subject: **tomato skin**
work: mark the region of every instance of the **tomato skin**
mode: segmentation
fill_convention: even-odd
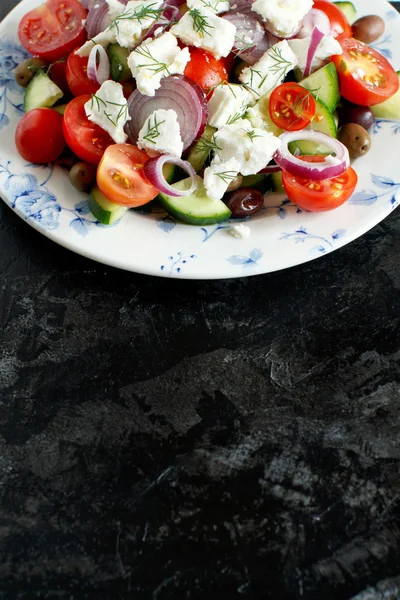
[[[20,21],[18,29],[18,35],[21,43],[28,52],[51,62],[58,60],[66,56],[75,48],[82,45],[86,39],[86,33],[82,22],[86,17],[87,12],[78,0],[46,0],[48,1],[27,13]]]
[[[70,148],[79,158],[92,164],[97,165],[100,161],[106,148],[115,143],[109,134],[87,118],[84,107],[85,103],[91,99],[91,95],[83,95],[72,100],[67,106],[64,114],[63,125],[63,130],[66,142]]]
[[[132,207],[140,206],[149,202],[158,195],[158,191],[147,179],[144,174],[143,169],[144,164],[149,160],[149,156],[134,146],[129,144],[115,144],[106,150],[99,165],[97,172],[97,185],[104,195],[111,201],[121,205]]]
[[[87,75],[87,71],[88,57],[80,57],[73,52],[68,56],[66,68],[66,76],[70,90],[75,97],[88,94],[91,95],[96,93],[100,89],[100,84],[90,80]]]
[[[62,90],[64,94],[70,95],[70,91],[67,80],[66,75],[66,60],[61,60],[56,62],[50,66],[49,75],[53,82]]]
[[[330,211],[340,206],[350,198],[357,184],[358,178],[356,173],[352,167],[348,167],[346,171],[339,176],[334,178],[321,180],[317,181],[292,175],[286,171],[282,171],[282,181],[289,200],[304,210],[315,212]],[[306,156],[298,157],[307,162],[323,162],[324,156]]]
[[[334,3],[327,0],[314,0],[313,8],[323,11],[328,17],[330,21],[331,25],[331,35],[336,38],[341,37],[346,37],[344,38],[352,37],[352,31],[351,26],[343,13]]]
[[[191,59],[186,66],[184,73],[186,76],[197,82],[204,91],[210,90],[213,86],[217,85],[223,81],[228,81],[228,71],[226,65],[226,59],[217,59],[210,53],[199,48],[189,47]]]
[[[275,125],[281,129],[288,131],[298,131],[308,126],[315,115],[316,109],[316,103],[314,98],[310,92],[296,83],[289,82],[278,85],[272,92],[269,101],[269,111],[271,119]]]
[[[394,95],[399,88],[399,79],[394,69],[383,55],[361,41],[351,38],[339,40],[344,54],[333,56],[332,59],[338,71],[341,95],[347,100],[356,104],[364,106],[372,106],[381,103]],[[377,86],[367,82],[364,77],[375,77],[382,83]],[[365,73],[362,77],[359,72]]]
[[[34,163],[45,163],[55,161],[61,154],[64,149],[66,144],[63,132],[63,117],[55,111],[49,108],[37,108],[26,113],[18,123],[15,135],[15,141],[19,154],[27,161]]]

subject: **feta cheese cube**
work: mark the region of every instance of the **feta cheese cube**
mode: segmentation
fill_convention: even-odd
[[[313,5],[313,0],[255,0],[251,8],[260,15],[266,23],[266,28],[279,37],[291,37],[296,34],[304,17],[311,9]]]
[[[177,119],[177,115],[175,111],[171,109],[158,109],[151,114],[146,120],[142,128],[139,133],[137,146],[141,149],[148,150],[162,154],[171,154],[180,157],[183,151],[183,143],[181,137],[179,124]]]
[[[126,143],[127,137],[124,131],[125,123],[130,120],[128,104],[124,96],[121,84],[109,80],[104,82],[97,92],[85,105],[85,111],[89,120],[97,124],[108,133],[117,144]]]
[[[219,128],[228,123],[242,117],[245,112],[248,105],[254,102],[253,96],[242,86],[237,84],[224,83],[215,87],[211,98],[208,103],[209,113],[209,125]]]
[[[334,55],[342,54],[342,49],[340,44],[331,34],[323,37],[316,50],[311,63],[311,72],[319,68],[323,65],[324,60]],[[288,41],[290,47],[296,55],[298,59],[298,68],[304,73],[307,62],[307,58],[311,40],[311,35],[302,39],[294,39]]]
[[[208,196],[213,199],[221,199],[226,191],[230,183],[237,177],[240,167],[240,162],[233,157],[225,162],[221,162],[213,161],[213,164],[205,169],[204,174],[204,184]]]
[[[201,48],[210,52],[217,58],[224,57],[228,55],[234,45],[236,29],[235,25],[228,21],[214,14],[211,10],[204,8],[192,8],[182,16],[179,22],[171,27],[170,31],[186,44]]]
[[[228,229],[228,233],[234,237],[238,239],[245,239],[249,237],[250,235],[250,229],[248,226],[241,224],[236,224],[238,225],[234,225]]]
[[[200,9],[204,8],[208,9],[215,14],[223,13],[228,11],[230,7],[229,1],[221,0],[187,0],[187,5],[189,9],[196,8],[200,8]]]
[[[116,42],[115,31],[108,29],[100,33],[90,40],[89,40],[84,44],[74,53],[78,55],[84,57],[89,55],[94,46],[98,44],[106,48],[111,44]]]
[[[183,74],[186,66],[190,59],[190,53],[188,48],[180,49],[176,37],[169,32],[167,32],[156,38],[146,40],[131,53],[128,59],[128,64],[136,81],[137,87],[143,95],[154,96],[156,90],[160,87],[162,78],[174,74]]]
[[[240,81],[247,86],[257,99],[273,89],[283,81],[287,73],[297,65],[297,58],[286,40],[282,40],[267,50],[261,58],[252,66],[243,69],[239,77]]]
[[[229,161],[232,158],[236,158],[240,165],[239,172],[244,175],[256,174],[268,164],[277,150],[281,145],[281,141],[271,133],[262,129],[252,128],[251,124],[248,120],[242,119],[232,124],[224,126],[213,135],[217,146],[212,165]]]

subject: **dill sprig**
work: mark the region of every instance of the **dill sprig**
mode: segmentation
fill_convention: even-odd
[[[272,74],[277,75],[277,80],[282,79],[286,76],[287,72],[292,68],[292,63],[288,60],[283,57],[283,53],[282,49],[275,46],[273,46],[269,52],[269,57],[275,62],[269,69]]]
[[[201,154],[201,161],[206,161],[210,157],[211,153],[222,149],[218,145],[215,138],[215,134],[209,140],[203,136],[199,139],[194,149],[194,154]]]
[[[240,37],[235,36],[235,43],[236,41],[235,48],[231,51],[238,57],[245,57],[254,49],[255,45],[253,41],[248,42],[244,42],[243,38],[238,38]]]
[[[188,11],[189,15],[192,17],[193,23],[193,28],[195,32],[199,34],[200,37],[204,37],[205,34],[210,35],[212,34],[206,29],[213,29],[215,28],[211,25],[209,23],[206,16],[197,9],[194,8]]]
[[[159,73],[165,71],[166,71],[169,76],[170,74],[167,64],[160,61],[152,55],[147,45],[143,45],[138,47],[134,50],[135,53],[152,62],[141,64],[138,65],[138,68],[146,68],[151,71],[155,73]]]
[[[128,114],[128,103],[126,102],[122,104],[110,101],[107,101],[100,97],[95,94],[93,94],[91,98],[91,111],[96,103],[98,113],[103,109],[104,114],[114,127],[117,127],[118,123],[121,119],[125,120]],[[115,106],[120,108],[115,118],[110,112],[105,112],[108,106]]]
[[[142,138],[150,143],[155,144],[155,139],[157,139],[161,134],[160,130],[159,129],[160,126],[165,123],[165,120],[160,122],[157,122],[157,115],[154,115],[154,123],[155,124],[151,125],[151,118],[150,116],[147,125],[147,132],[145,136]]]
[[[109,26],[109,30],[116,28],[119,34],[119,24],[124,21],[137,21],[141,26],[144,20],[150,19],[155,20],[159,18],[163,12],[163,8],[153,8],[158,5],[155,3],[153,3],[148,5],[144,5],[139,8],[135,9],[130,9],[126,11],[114,19]]]
[[[247,137],[253,142],[255,138],[262,137],[259,133],[258,135],[254,129],[252,130],[246,130],[245,132]]]
[[[237,177],[237,172],[235,171],[223,171],[225,172],[221,172],[214,174],[218,177],[224,181],[224,183],[228,184]]]

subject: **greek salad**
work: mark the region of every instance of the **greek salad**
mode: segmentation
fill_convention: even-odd
[[[59,161],[69,153],[69,179],[76,188],[89,193],[89,205],[94,217],[104,224],[112,224],[129,209],[160,203],[172,217],[187,224],[204,225],[254,215],[262,209],[266,193],[284,192],[291,202],[308,211],[327,211],[342,205],[353,194],[358,177],[350,161],[366,154],[372,143],[368,132],[376,117],[400,119],[399,73],[370,44],[384,33],[385,23],[377,14],[358,17],[353,3],[322,0],[83,0],[48,0],[22,17],[18,31],[20,42],[32,56],[16,68],[16,81],[26,89],[24,102],[25,114],[16,127],[15,144],[23,159],[37,163]],[[250,231],[241,223],[230,231],[237,237],[246,237]]]

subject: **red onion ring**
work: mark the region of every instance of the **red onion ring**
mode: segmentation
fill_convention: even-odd
[[[168,4],[165,4],[165,8],[162,14],[155,24],[150,27],[150,28],[144,36],[142,41],[151,38],[155,37],[155,31],[161,27],[163,33],[174,23],[178,22],[182,16],[181,12],[176,4],[175,0],[168,0]]]
[[[191,195],[197,188],[197,175],[192,165],[187,161],[185,161],[173,155],[164,154],[150,159],[144,164],[144,173],[148,180],[162,193],[175,197],[181,197]],[[191,180],[191,187],[187,190],[178,190],[166,181],[163,171],[163,167],[166,163],[176,165],[187,173]]]
[[[110,24],[111,20],[108,14],[109,8],[107,2],[104,0],[94,0],[96,1],[89,0],[89,11],[86,19],[85,26],[87,33],[88,39],[92,39],[98,34],[104,31]],[[129,0],[118,0],[122,4],[126,5]]]
[[[318,27],[314,27],[311,36],[310,44],[308,50],[305,69],[304,74],[305,78],[311,74],[312,62],[317,49],[322,40],[325,36],[323,32],[318,29]]]
[[[109,58],[105,49],[101,45],[97,44],[92,49],[89,56],[87,68],[87,75],[90,80],[100,84],[100,85],[110,78],[110,63]]]
[[[280,139],[282,142],[281,148],[275,153],[274,159],[279,166],[293,175],[307,178],[315,180],[329,179],[340,175],[347,169],[350,164],[349,154],[347,148],[338,140],[324,133],[311,130],[303,130],[295,132],[286,132],[280,135]],[[335,153],[335,157],[326,157],[324,161],[319,163],[309,163],[305,162],[291,154],[288,147],[289,142],[302,141],[310,141],[322,144]]]
[[[188,149],[196,139],[200,137],[208,120],[208,106],[203,92],[196,82],[183,75],[173,75],[162,79],[160,88],[155,93],[153,97],[142,95],[137,89],[132,93],[128,101],[131,120],[126,124],[125,129],[131,143],[136,144],[140,131],[148,117],[159,109],[171,109],[176,112],[183,142],[184,150]]]
[[[312,8],[303,19],[300,31],[297,35],[297,38],[302,39],[311,36],[313,31],[314,27],[318,27],[318,29],[326,35],[330,34],[331,27],[329,19],[327,15],[322,11],[318,9]]]
[[[280,40],[266,31],[255,14],[230,11],[223,14],[222,18],[229,21],[236,26],[235,44],[232,50],[233,53],[248,64],[254,65],[270,47]],[[244,40],[249,39],[248,43]]]

